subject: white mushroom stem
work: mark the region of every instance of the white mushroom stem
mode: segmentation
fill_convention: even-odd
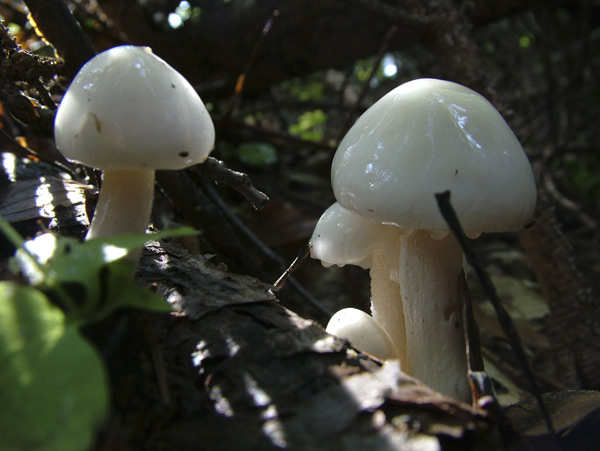
[[[399,281],[405,320],[407,346],[406,351],[406,358],[403,362],[403,371],[443,394],[467,402],[471,402],[471,395],[467,377],[467,367],[462,317],[463,301],[460,295],[459,280],[462,269],[462,251],[457,241],[451,234],[440,240],[433,239],[427,231],[418,230],[403,236],[400,251]]]
[[[388,333],[398,353],[398,357],[401,362],[405,362],[407,358],[406,351],[406,339],[405,320],[399,284],[393,280],[398,275],[398,268],[397,263],[392,266],[381,250],[376,250],[371,255],[371,265],[370,269],[371,285],[371,312],[373,317]]]
[[[97,205],[92,223],[86,236],[86,240],[94,238],[112,236],[122,234],[142,234],[146,231],[150,218],[154,196],[154,186],[155,170],[108,169],[103,171],[102,184]]]

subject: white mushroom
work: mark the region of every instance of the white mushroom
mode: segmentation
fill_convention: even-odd
[[[383,360],[397,358],[397,351],[390,337],[383,327],[373,318],[366,313],[358,309],[352,308],[345,308],[337,312],[332,316],[327,325],[326,332],[348,340],[356,348],[369,353]]]
[[[311,257],[321,260],[324,266],[336,265],[343,266],[347,264],[356,265],[370,270],[371,284],[371,308],[373,317],[387,332],[394,342],[398,355],[393,358],[398,358],[402,361],[405,357],[405,336],[404,319],[399,287],[397,282],[400,233],[397,228],[383,225],[367,219],[352,211],[344,209],[337,201],[329,207],[321,216],[310,239]]]
[[[72,82],[64,96],[55,118],[55,137],[57,146],[66,158],[72,161],[103,170],[102,186],[95,214],[86,239],[121,234],[144,233],[149,223],[154,194],[154,173],[156,169],[178,170],[204,161],[213,148],[215,135],[213,123],[201,99],[187,80],[164,61],[156,56],[147,47],[122,46],[112,48],[99,54],[83,66]]]
[[[531,166],[517,138],[495,108],[482,96],[467,88],[452,82],[430,79],[420,79],[403,84],[380,99],[360,117],[339,145],[332,166],[332,184],[337,201],[345,208],[373,221],[395,226],[402,231],[398,274],[406,332],[406,359],[403,363],[403,370],[444,394],[467,401],[471,398],[466,375],[465,349],[458,283],[461,272],[462,252],[454,237],[448,234],[448,228],[438,209],[434,194],[451,190],[453,206],[467,234],[473,238],[484,232],[515,231],[523,227],[532,215],[536,200],[536,188]],[[374,317],[378,307],[374,305]]]

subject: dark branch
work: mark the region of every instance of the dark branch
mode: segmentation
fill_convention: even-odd
[[[247,174],[231,170],[226,167],[225,163],[212,157],[209,157],[203,164],[194,166],[190,170],[206,179],[222,185],[228,186],[242,194],[246,199],[255,209],[259,210],[268,204],[269,200],[268,196],[255,188]]]
[[[511,317],[503,306],[491,279],[479,261],[478,257],[470,245],[457,216],[450,202],[450,190],[435,194],[440,212],[461,246],[468,262],[472,267],[486,295],[494,307],[500,323],[514,353],[522,367],[533,394],[537,401],[547,429],[558,442],[553,424],[540,392],[539,386],[529,364],[518,334]]]
[[[25,2],[38,29],[43,35],[56,49],[59,55],[65,60],[66,76],[73,77],[88,60],[95,56],[96,52],[87,36],[72,15],[65,3],[61,0],[26,0]]]

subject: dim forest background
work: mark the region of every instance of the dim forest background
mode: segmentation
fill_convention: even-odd
[[[522,433],[543,435],[539,415],[504,427],[501,414],[464,409],[461,416],[433,397],[420,404],[408,395],[411,415],[425,415],[417,405],[438,409],[432,428],[394,420],[407,408],[401,395],[380,398],[379,403],[355,406],[356,416],[344,417],[346,409],[312,401],[318,394],[343,385],[347,377],[378,372],[379,366],[364,355],[350,364],[341,341],[325,360],[323,351],[297,352],[306,362],[270,357],[261,352],[227,360],[232,351],[218,346],[203,373],[185,361],[200,341],[215,342],[225,333],[238,337],[240,349],[302,342],[324,336],[316,324],[325,325],[331,313],[349,305],[369,311],[369,276],[359,267],[325,268],[308,257],[276,293],[279,303],[255,294],[266,284],[273,284],[304,248],[321,213],[335,200],[330,186],[330,166],[338,142],[359,115],[384,94],[405,81],[423,77],[447,79],[469,86],[489,99],[508,121],[530,158],[540,191],[534,227],[515,235],[483,236],[472,244],[512,316],[542,392],[561,393],[548,399],[550,412],[563,414],[556,427],[567,444],[590,445],[600,406],[595,389],[600,388],[600,309],[597,296],[600,272],[600,151],[600,85],[600,2],[593,0],[318,0],[146,0],[8,1],[0,1],[0,15],[3,19],[0,92],[3,108],[0,129],[0,150],[32,162],[35,178],[50,173],[87,185],[97,184],[97,175],[64,161],[54,148],[52,118],[67,85],[80,66],[98,51],[122,44],[146,45],[183,74],[195,87],[211,113],[218,134],[213,155],[231,169],[248,174],[254,187],[269,196],[268,204],[256,193],[219,178],[218,169],[158,174],[153,224],[159,230],[190,224],[203,234],[173,241],[160,251],[180,258],[179,267],[160,276],[151,272],[151,253],[144,254],[137,280],[166,295],[175,285],[183,288],[191,256],[211,255],[208,271],[221,282],[228,279],[237,289],[213,305],[199,293],[196,315],[188,315],[202,327],[176,332],[172,320],[117,312],[111,323],[92,327],[87,333],[108,362],[112,393],[112,414],[98,432],[97,448],[200,449],[234,449],[246,440],[256,449],[287,446],[291,449],[385,449],[378,440],[385,439],[391,448],[422,433],[446,447],[500,448],[514,444],[505,436]],[[530,390],[481,287],[468,271],[483,356],[502,407],[528,398]],[[80,188],[81,206],[64,202],[46,214],[22,208],[10,221],[25,238],[46,230],[81,238],[95,203],[95,191]],[[267,418],[250,404],[236,373],[252,366],[254,379],[267,391],[280,412],[279,435],[266,433]],[[6,217],[9,200],[29,182],[10,180],[5,169],[0,186],[0,212]],[[223,415],[215,390],[228,393],[235,415]],[[289,315],[286,324],[265,317],[275,307]],[[224,317],[222,326],[208,325],[207,316]],[[120,336],[118,353],[108,336]],[[5,263],[2,278],[12,279]],[[236,320],[245,331],[232,331]],[[73,28],[70,13],[82,27]]]

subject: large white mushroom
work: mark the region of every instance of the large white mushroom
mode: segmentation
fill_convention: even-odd
[[[332,164],[332,185],[336,199],[344,207],[372,221],[397,227],[402,233],[398,257],[398,278],[405,322],[406,360],[402,362],[403,370],[444,394],[466,401],[470,400],[465,353],[462,318],[462,300],[458,297],[462,260],[462,251],[439,212],[434,194],[450,190],[452,197],[452,204],[468,236],[476,237],[483,232],[515,231],[523,227],[532,215],[536,200],[536,187],[530,163],[515,135],[496,109],[482,96],[470,89],[452,82],[432,79],[419,79],[401,85],[380,99],[361,116],[340,143]]]
[[[55,140],[60,151],[69,160],[103,170],[102,185],[96,210],[86,239],[121,234],[144,234],[149,222],[154,195],[155,169],[177,170],[205,161],[214,146],[215,132],[211,118],[198,94],[184,77],[146,47],[119,46],[100,53],[83,66],[70,85],[61,102],[55,120]]]

